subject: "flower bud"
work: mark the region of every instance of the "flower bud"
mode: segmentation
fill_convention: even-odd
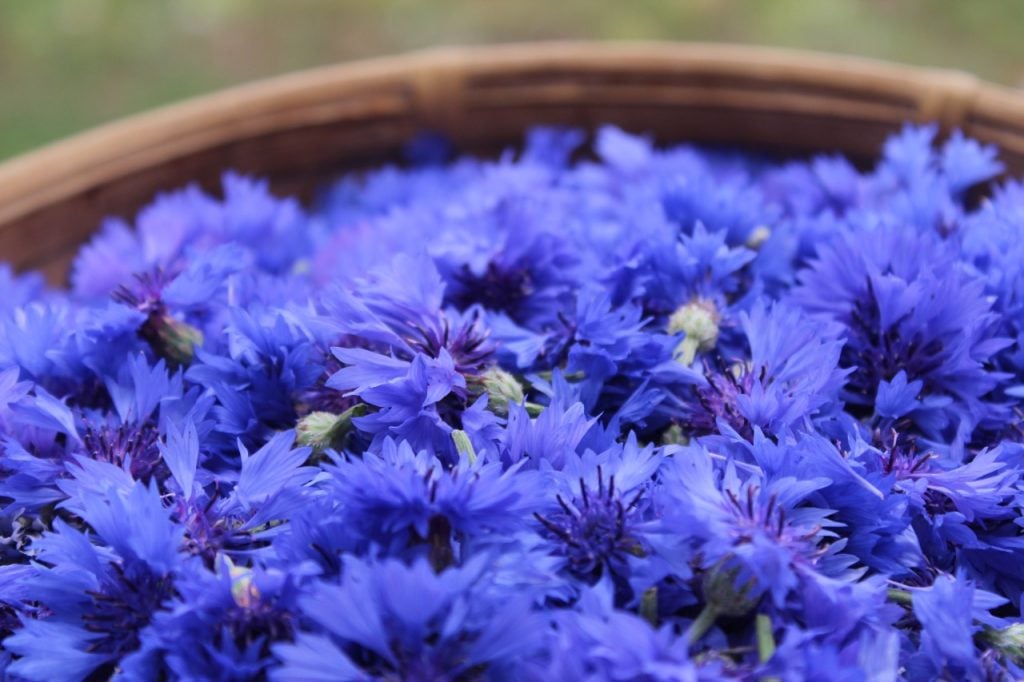
[[[338,415],[329,412],[319,411],[308,414],[299,421],[296,427],[296,443],[302,446],[312,447],[316,453],[338,445],[351,430],[353,418],[364,415],[367,407],[360,403]]]
[[[737,581],[740,576],[740,571],[736,568],[726,568],[722,563],[707,571],[704,575],[702,585],[705,602],[716,614],[731,617],[739,617],[750,613],[757,605],[759,598],[751,597],[756,583],[752,578],[741,585],[737,585]]]
[[[985,629],[983,638],[996,649],[1019,664],[1024,662],[1024,623],[1015,623],[1004,629]]]
[[[753,230],[745,243],[745,246],[750,249],[755,251],[759,250],[764,243],[771,237],[771,230],[766,226],[762,225],[757,227]]]
[[[195,352],[195,348],[203,344],[203,335],[198,329],[166,313],[155,312],[150,314],[140,331],[141,336],[146,340],[157,354],[176,366],[187,366],[192,362]]]
[[[682,332],[686,335],[675,350],[674,358],[685,365],[691,365],[698,351],[707,351],[714,347],[718,339],[720,316],[715,304],[709,300],[697,298],[679,308],[670,316],[668,324],[668,332],[672,334]]]
[[[227,556],[219,558],[223,568],[226,568],[230,581],[230,589],[233,600],[238,607],[245,609],[254,606],[260,598],[260,593],[254,581],[254,575],[251,569],[235,565]]]
[[[504,417],[508,415],[508,407],[510,403],[521,404],[525,398],[522,386],[514,375],[497,367],[492,367],[473,380],[474,385],[471,389],[477,395],[488,394],[488,405],[493,412],[499,416]]]
[[[680,425],[673,423],[663,432],[660,442],[663,445],[689,445],[690,439]]]

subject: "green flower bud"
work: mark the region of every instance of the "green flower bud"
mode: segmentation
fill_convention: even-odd
[[[769,227],[762,225],[754,229],[748,238],[745,244],[746,247],[752,250],[759,250],[763,245],[771,236],[771,231]]]
[[[729,617],[741,617],[753,611],[760,599],[751,596],[756,583],[752,579],[738,586],[739,570],[735,568],[729,569],[720,564],[706,572],[703,577],[702,585],[705,602],[717,615],[723,615]]]
[[[1019,664],[1024,663],[1024,623],[1015,623],[1004,629],[986,629],[983,635],[984,639],[993,647]]]
[[[683,332],[685,336],[676,349],[674,355],[675,359],[685,365],[691,365],[698,351],[706,351],[712,349],[718,341],[720,316],[714,303],[708,300],[698,298],[682,306],[671,315],[668,324],[668,332],[672,334]]]
[[[203,335],[199,330],[185,322],[177,319],[166,313],[153,312],[147,319],[140,331],[141,336],[146,340],[157,354],[165,359],[174,366],[187,366],[193,361],[195,349],[203,344]]]
[[[690,440],[679,424],[671,424],[663,433],[660,441],[662,445],[688,445]]]
[[[308,414],[299,421],[296,428],[296,441],[297,445],[312,447],[316,453],[338,445],[351,430],[353,418],[364,415],[367,407],[363,404],[358,404],[339,415],[328,412],[319,411]]]
[[[493,412],[499,416],[504,417],[508,415],[508,407],[510,403],[522,404],[524,397],[523,387],[514,375],[497,367],[493,367],[474,379],[471,388],[475,395],[480,395],[484,393],[488,394],[488,405]]]

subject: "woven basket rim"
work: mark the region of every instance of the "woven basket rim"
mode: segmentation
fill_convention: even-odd
[[[961,71],[902,65],[875,59],[782,48],[712,43],[625,42],[538,42],[482,46],[434,48],[392,56],[366,59],[298,71],[224,89],[123,118],[74,135],[0,164],[0,227],[34,212],[160,163],[169,162],[212,144],[229,144],[316,114],[315,107],[336,92],[341,96],[358,86],[403,81],[412,85],[426,122],[458,116],[460,89],[467,78],[512,69],[620,69],[640,73],[646,69],[708,71],[768,82],[774,81],[820,83],[834,77],[850,90],[914,96],[918,102],[917,120],[937,120],[946,130],[965,123],[980,103],[1017,113],[1024,121],[1024,93],[988,83]]]

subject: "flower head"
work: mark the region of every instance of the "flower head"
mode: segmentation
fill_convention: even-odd
[[[1000,412],[987,398],[1002,377],[985,366],[990,356],[1006,344],[993,334],[993,317],[980,282],[958,273],[954,255],[946,245],[931,237],[904,230],[878,228],[865,234],[845,231],[832,242],[821,247],[817,259],[800,274],[801,285],[794,291],[794,300],[810,312],[843,324],[847,338],[841,357],[842,364],[854,368],[843,395],[853,409],[870,409],[883,383],[892,381],[902,372],[904,381],[922,381],[922,396],[942,397],[946,400],[923,403],[914,420],[930,436],[939,437],[940,429],[968,435],[979,422]]]
[[[313,626],[312,631],[299,633],[293,644],[278,644],[273,650],[285,665],[278,674],[285,678],[333,675],[418,679],[461,678],[475,671],[496,677],[512,673],[536,647],[541,625],[531,613],[526,598],[489,581],[481,563],[436,574],[424,560],[407,565],[394,560],[370,561],[348,558],[339,583],[321,582],[300,603],[300,607]]]

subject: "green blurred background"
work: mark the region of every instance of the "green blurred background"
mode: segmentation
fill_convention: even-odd
[[[963,69],[1008,85],[1024,84],[1024,0],[273,0],[0,0],[0,159],[24,151],[82,129],[135,112],[233,84],[309,66],[436,45],[563,38],[703,40],[769,44],[852,53],[912,63]]]

